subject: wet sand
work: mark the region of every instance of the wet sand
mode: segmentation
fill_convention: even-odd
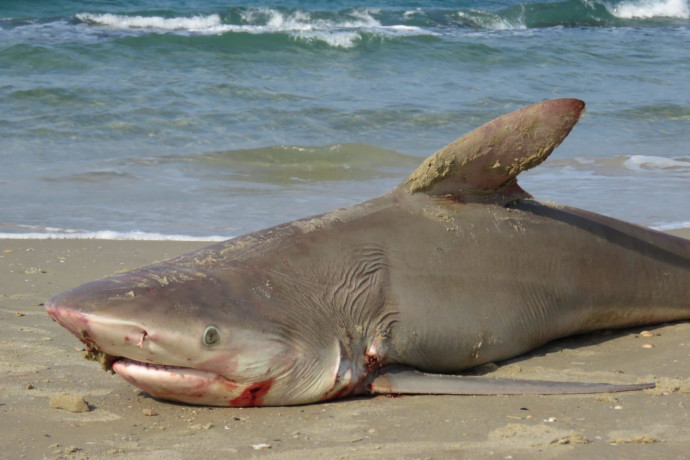
[[[474,397],[444,396],[417,396],[357,398],[310,406],[269,408],[212,408],[188,406],[156,400],[83,358],[80,342],[46,315],[42,304],[48,297],[89,280],[177,255],[207,243],[76,240],[0,240],[0,426],[2,430],[1,458],[145,459],[284,458],[406,459],[485,458],[507,459],[560,458],[688,458],[690,454],[690,322],[619,331],[607,331],[565,339],[509,362],[483,367],[486,374],[524,378],[632,383],[653,380],[659,384],[655,390],[603,395]],[[88,412],[77,412],[51,407],[51,399],[64,393],[88,402]],[[690,229],[674,232],[690,239]]]

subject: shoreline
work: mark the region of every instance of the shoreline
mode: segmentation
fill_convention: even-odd
[[[690,228],[682,228],[678,229],[672,229],[665,231],[664,232],[664,233],[668,233],[673,235],[687,239],[690,239]]]
[[[2,451],[7,458],[140,459],[167,457],[171,459],[193,458],[203,453],[204,458],[270,458],[298,459],[310,456],[353,459],[378,458],[529,458],[539,454],[554,458],[609,458],[632,457],[683,458],[690,449],[690,434],[687,430],[687,409],[690,405],[690,321],[616,331],[604,331],[552,342],[527,355],[483,369],[486,374],[505,377],[630,383],[653,380],[660,386],[653,390],[614,394],[551,396],[444,396],[362,397],[306,406],[265,408],[205,408],[159,401],[81,357],[82,344],[47,315],[42,305],[47,298],[84,282],[120,271],[159,261],[211,244],[211,242],[57,239],[0,239],[0,342],[0,420],[10,443]],[[49,407],[50,398],[65,393],[83,397],[91,410],[79,413]],[[668,232],[690,239],[690,228]]]
[[[19,240],[38,241],[43,240],[56,241],[69,240],[81,241],[146,242],[161,243],[165,242],[176,243],[194,243],[210,245],[211,244],[228,240],[241,236],[227,237],[215,235],[213,236],[198,236],[170,234],[134,232],[96,231],[97,232],[71,233],[20,233],[16,234],[10,233],[0,233],[0,241],[9,240]],[[690,239],[690,226],[685,226],[661,229],[657,228],[643,226],[641,227]]]

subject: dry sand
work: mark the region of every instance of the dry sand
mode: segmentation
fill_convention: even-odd
[[[690,458],[690,326],[688,322],[622,331],[591,334],[558,341],[511,362],[483,368],[487,373],[500,376],[589,381],[631,382],[653,379],[660,383],[656,390],[608,395],[482,397],[420,396],[358,398],[310,406],[273,408],[204,408],[158,401],[81,357],[82,344],[48,317],[41,302],[66,289],[107,274],[163,259],[200,247],[204,243],[77,240],[0,240],[0,398],[1,458],[148,459],[280,458],[413,459],[478,458],[514,459],[555,458]],[[88,412],[75,412],[84,402],[88,403]],[[690,238],[690,231],[679,232]]]

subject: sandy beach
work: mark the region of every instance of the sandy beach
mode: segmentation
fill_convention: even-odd
[[[267,408],[211,408],[182,405],[156,400],[82,357],[81,343],[46,315],[42,303],[51,296],[92,279],[168,258],[202,246],[207,243],[86,240],[0,240],[0,344],[0,423],[3,431],[0,458],[96,459],[277,458],[413,459],[480,458],[512,459],[531,458],[688,458],[690,453],[690,323],[686,322],[620,331],[607,331],[560,340],[512,361],[483,367],[479,373],[523,378],[631,383],[654,380],[658,384],[655,390],[616,394],[564,396],[461,397],[455,396],[416,396],[357,398],[310,406]],[[50,399],[65,393],[86,400],[89,411],[77,412],[51,407]],[[690,239],[690,228],[675,233]]]

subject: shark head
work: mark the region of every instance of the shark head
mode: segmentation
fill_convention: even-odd
[[[46,302],[46,310],[52,318],[79,338],[87,346],[87,357],[101,362],[105,369],[114,371],[130,383],[158,398],[196,404],[226,406],[248,406],[284,404],[292,390],[284,386],[300,354],[286,343],[284,328],[264,317],[260,318],[262,300],[247,286],[241,269],[222,284],[210,275],[158,264],[91,282],[59,295]]]

